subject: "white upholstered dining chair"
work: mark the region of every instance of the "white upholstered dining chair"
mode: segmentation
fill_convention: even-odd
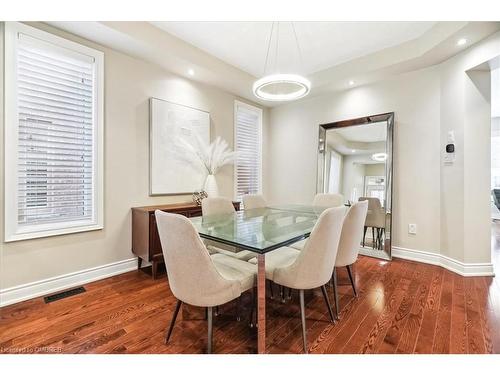
[[[341,267],[346,267],[355,297],[357,294],[351,267],[357,260],[365,221],[367,215],[368,205],[368,201],[360,201],[351,206],[345,216],[342,228],[335,265],[332,276],[334,294],[335,298],[335,314],[337,318],[340,310],[337,288],[337,279],[336,268]]]
[[[208,311],[207,317],[208,323],[208,353],[212,352],[212,343],[213,317],[212,308],[224,304],[237,298],[244,292],[248,290],[253,290],[257,270],[255,265],[220,254],[210,255],[192,223],[186,217],[157,210],[155,213],[162,250],[167,270],[169,286],[177,302],[170,325],[165,337],[165,343],[169,341],[180,307],[184,303],[200,307],[206,307]]]
[[[321,288],[332,322],[335,320],[328,297],[325,285],[330,282],[336,258],[344,216],[344,208],[329,208],[320,215],[302,251],[286,247],[267,253],[265,257],[266,278],[282,286],[299,290],[303,343],[304,351],[307,352],[306,326],[304,296],[304,290]]]
[[[367,228],[372,227],[372,247],[374,248],[381,249],[382,245],[382,236],[385,229],[385,211],[382,206],[379,198],[369,197],[360,197],[358,201],[368,201],[368,209],[365,222],[362,242],[363,248],[365,245],[365,240]]]
[[[248,209],[262,208],[267,206],[267,203],[263,196],[258,194],[248,194],[243,196],[242,201],[243,199],[243,205],[245,210]]]
[[[318,207],[344,207],[344,200],[343,195],[339,194],[325,193],[317,193],[313,200],[313,206]],[[289,246],[298,250],[302,250],[307,240],[308,239],[304,239],[295,243]]]
[[[211,198],[209,197],[202,200],[202,215],[205,216],[219,215],[235,213],[235,209],[231,200],[223,197],[215,197]],[[207,245],[208,249],[212,252],[220,253],[240,260],[247,261],[255,256],[255,254],[249,251],[245,250],[240,250],[233,247],[229,247],[229,250],[220,248],[220,247],[212,245]]]

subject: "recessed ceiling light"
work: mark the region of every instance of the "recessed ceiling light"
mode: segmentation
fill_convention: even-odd
[[[354,153],[357,151],[354,149],[352,149],[351,152]]]
[[[459,39],[457,42],[457,46],[461,46],[466,44],[467,43],[467,39],[463,38]]]
[[[350,87],[351,86],[353,86],[355,82],[351,80],[349,82]]]
[[[188,72],[188,73],[190,76],[194,76],[194,70],[193,69],[189,69]]]

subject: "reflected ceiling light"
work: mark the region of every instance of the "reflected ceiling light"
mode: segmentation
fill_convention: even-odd
[[[188,72],[188,73],[190,76],[194,76],[194,70],[193,69],[189,69]]]
[[[253,83],[253,93],[257,98],[268,101],[289,101],[298,99],[304,97],[309,94],[311,86],[310,80],[298,74],[283,74],[279,73],[266,75],[268,63],[275,23],[273,21],[271,28],[264,68],[264,76]],[[274,69],[277,73],[279,70],[277,64],[278,60],[279,28],[279,21],[277,23],[275,58],[275,65]],[[301,66],[302,64],[302,56],[293,21],[291,25],[293,31]]]
[[[372,153],[371,159],[375,161],[386,161],[388,156],[386,153],[374,153],[373,155]]]
[[[461,46],[466,44],[467,43],[467,39],[463,38],[459,39],[457,42],[457,46]]]
[[[354,153],[357,151],[354,149],[352,149],[351,152]]]
[[[350,87],[351,86],[353,86],[355,82],[351,80],[349,82]]]

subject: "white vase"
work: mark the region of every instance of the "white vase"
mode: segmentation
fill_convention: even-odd
[[[208,197],[217,197],[219,194],[217,182],[214,174],[208,174],[206,178],[204,186],[204,191],[207,193]]]

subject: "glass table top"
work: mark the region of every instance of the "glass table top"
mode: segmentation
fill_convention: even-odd
[[[190,219],[202,238],[211,240],[220,243],[259,253],[265,253],[281,247],[289,245],[309,236],[320,214],[325,208],[289,205],[244,210],[229,214],[197,217]]]

